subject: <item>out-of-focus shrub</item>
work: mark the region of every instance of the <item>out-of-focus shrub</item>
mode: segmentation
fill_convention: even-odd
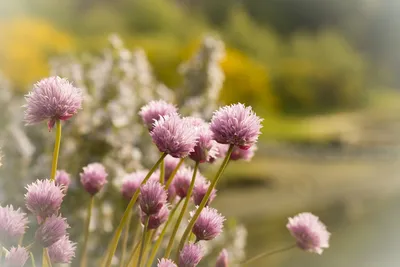
[[[274,71],[273,83],[274,93],[277,99],[278,108],[284,112],[291,113],[305,113],[322,112],[342,108],[354,108],[362,104],[364,100],[364,70],[365,64],[361,56],[353,49],[349,45],[340,35],[328,32],[323,32],[316,36],[312,36],[300,34],[293,37],[291,44],[287,47],[286,56],[280,62]]]
[[[48,61],[49,57],[69,52],[74,48],[73,40],[69,35],[54,28],[51,24],[44,20],[29,18],[20,18],[12,20],[0,22],[0,69],[16,88],[23,90],[34,81],[48,74]]]

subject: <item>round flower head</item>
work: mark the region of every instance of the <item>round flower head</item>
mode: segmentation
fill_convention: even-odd
[[[27,261],[29,257],[29,252],[23,247],[18,246],[16,249],[16,247],[12,247],[9,252],[6,253],[5,260],[5,267],[23,267]]]
[[[108,181],[106,179],[108,175],[103,165],[99,163],[92,163],[83,168],[83,172],[81,173],[80,174],[80,179],[82,184],[86,191],[92,195],[94,195],[100,191]]]
[[[157,214],[165,204],[167,200],[167,194],[164,189],[164,188],[158,181],[150,180],[140,188],[140,195],[139,204],[142,211],[144,213],[147,215]]]
[[[160,151],[168,154],[174,157],[179,158],[183,158],[189,155],[189,153],[193,152],[197,137],[196,134],[196,128],[192,126],[191,122],[188,119],[182,118],[175,114],[171,115],[162,117],[159,120],[154,122],[154,127],[151,133],[152,139]]]
[[[53,216],[46,219],[40,226],[37,230],[35,234],[35,238],[38,243],[47,248],[48,247],[52,245],[58,241],[65,235],[66,235],[66,229],[70,227],[69,226],[66,221],[66,219],[59,216],[57,216],[53,215]]]
[[[177,267],[177,266],[172,260],[163,258],[164,259],[159,260],[157,267]]]
[[[167,221],[169,214],[169,210],[167,205],[164,205],[157,214],[150,215],[148,226],[148,229],[156,229],[160,226],[165,222]],[[144,214],[146,213],[141,212],[141,221],[144,225],[148,216],[148,215]]]
[[[70,183],[71,181],[70,176],[66,171],[62,170],[57,170],[55,180],[55,184],[60,186],[64,186],[64,188],[67,192]]]
[[[193,170],[189,167],[184,167],[178,171],[174,178],[172,186],[173,186],[175,190],[175,194],[181,198],[185,198],[188,192],[188,191],[193,174]]]
[[[329,242],[330,234],[327,230],[325,225],[320,221],[318,217],[310,213],[301,213],[294,217],[289,219],[287,227],[293,237],[296,239],[298,247],[306,251],[313,252],[318,254],[322,254],[324,248],[329,248]]]
[[[57,242],[48,247],[48,251],[50,258],[50,259],[53,264],[60,263],[71,263],[72,258],[76,257],[75,256],[76,244],[70,241],[68,236],[64,234],[64,236],[60,238]]]
[[[168,155],[164,158],[165,170],[165,181],[167,181],[167,180],[170,176],[179,163],[180,161],[180,159],[172,157],[173,156]]]
[[[215,267],[228,267],[228,253],[226,249],[223,249],[220,253],[217,259]]]
[[[33,214],[37,216],[39,220],[44,220],[45,218],[58,213],[60,207],[63,200],[64,194],[63,186],[58,186],[52,181],[46,179],[44,180],[38,180],[30,185],[26,186],[27,192],[25,195],[26,206]]]
[[[254,154],[257,149],[257,147],[258,146],[254,145],[248,149],[242,149],[236,146],[234,148],[230,157],[230,160],[242,160],[249,161],[253,158]]]
[[[214,135],[214,139],[218,142],[224,144],[229,144],[238,146],[243,149],[248,149],[256,142],[260,133],[262,119],[261,119],[253,112],[251,107],[246,107],[241,103],[223,107],[214,112],[211,122],[210,128]]]
[[[194,151],[190,153],[189,157],[193,160],[198,162],[203,163],[209,160],[210,157],[214,158],[217,151],[215,149],[213,145],[215,141],[213,139],[213,133],[210,129],[209,124],[208,124],[201,120],[201,123],[195,121],[193,126],[196,127],[197,131],[197,142],[194,148]],[[197,123],[198,125],[195,124]]]
[[[222,232],[223,228],[223,223],[225,219],[215,208],[205,207],[201,212],[193,227],[192,231],[198,240],[211,240],[218,236]],[[191,215],[192,216],[194,212],[192,212]]]
[[[157,100],[159,101],[151,101],[146,105],[142,107],[139,113],[144,123],[147,127],[150,132],[154,127],[153,123],[158,120],[160,119],[160,117],[169,115],[173,114],[177,114],[177,108],[173,105],[162,100]]]
[[[27,125],[36,124],[46,120],[48,121],[48,127],[50,131],[57,120],[67,120],[73,116],[81,108],[82,102],[82,94],[81,90],[73,86],[68,80],[58,77],[49,77],[40,81],[35,84],[33,89],[26,97],[27,104],[24,106],[26,109],[24,118]]]
[[[181,251],[180,250],[179,262],[178,266],[181,267],[194,267],[198,265],[201,260],[203,256],[203,253],[201,248],[200,245],[190,243],[185,245]]]
[[[193,190],[193,200],[195,205],[200,205],[200,204],[205,196],[207,191],[210,185],[210,182],[205,179],[199,179],[196,183]],[[213,189],[207,202],[206,205],[208,205],[215,199],[216,195],[216,189]]]
[[[18,241],[20,237],[24,234],[27,227],[28,220],[25,213],[21,212],[20,209],[15,210],[11,204],[10,206],[2,207],[0,205],[0,243],[4,245]]]
[[[124,198],[130,200],[136,191],[140,186],[148,172],[147,170],[140,170],[129,174],[124,177],[122,183],[121,192]]]

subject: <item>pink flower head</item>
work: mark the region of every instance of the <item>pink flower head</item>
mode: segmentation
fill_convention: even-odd
[[[12,247],[9,252],[6,253],[5,260],[5,267],[23,267],[27,261],[29,257],[29,252],[23,247],[17,246],[19,247]]]
[[[150,180],[140,188],[140,195],[139,204],[142,211],[144,213],[147,215],[157,214],[166,203],[167,199],[167,194],[162,185],[158,181]]]
[[[257,149],[257,147],[255,144],[248,149],[242,149],[236,146],[234,148],[230,157],[230,160],[240,160],[249,161],[253,158],[254,154]]]
[[[258,136],[260,135],[261,123],[262,120],[253,112],[251,107],[246,107],[241,103],[223,107],[216,111],[214,113],[212,118],[210,127],[216,141],[223,144],[229,144],[238,146],[243,149],[247,149],[257,142]]]
[[[66,231],[69,226],[66,221],[66,219],[59,216],[53,215],[53,216],[46,219],[40,226],[37,230],[35,234],[35,238],[37,242],[46,248],[52,245],[58,241],[64,236],[66,235]]]
[[[193,170],[189,167],[184,167],[178,171],[174,178],[172,185],[175,189],[175,194],[181,198],[185,198],[188,192],[188,191],[191,181],[193,174]]]
[[[200,205],[200,204],[205,196],[205,195],[209,188],[210,184],[209,180],[208,182],[205,178],[203,179],[198,179],[198,182],[197,180],[193,190],[193,200],[195,205]],[[211,194],[206,204],[207,205],[208,205],[215,199],[216,195],[216,189],[211,190]]]
[[[199,263],[203,257],[203,253],[201,248],[199,244],[198,244],[188,243],[190,244],[186,244],[180,252],[178,267],[196,267]]]
[[[226,249],[223,249],[220,253],[217,259],[215,267],[228,267],[228,253]]]
[[[21,212],[20,209],[14,210],[13,205],[8,205],[10,206],[2,207],[0,205],[0,243],[4,245],[18,241],[20,237],[24,234],[27,227],[28,220],[25,213]]]
[[[82,184],[84,188],[89,194],[94,195],[100,191],[108,181],[106,179],[108,175],[103,165],[99,163],[92,163],[83,168],[83,172],[81,173],[80,174],[80,179]]]
[[[131,199],[136,191],[141,185],[148,172],[148,170],[139,170],[125,176],[123,179],[121,190],[123,197],[129,200]]]
[[[163,258],[164,259],[159,260],[157,267],[177,267],[177,266],[172,260]]]
[[[204,121],[200,119],[192,118],[192,125],[196,128],[197,132],[197,142],[194,148],[194,151],[190,153],[189,157],[193,160],[202,163],[208,161],[210,157],[215,157],[216,151],[213,147],[214,142],[213,137],[213,133],[210,129],[209,124],[205,123]]]
[[[59,186],[64,186],[64,189],[67,191],[71,181],[70,176],[66,171],[62,170],[57,170],[55,180],[55,184]]]
[[[180,161],[180,159],[172,157],[173,156],[168,155],[164,158],[165,170],[165,181],[167,181],[167,180],[175,169],[179,163]]]
[[[193,227],[192,231],[198,240],[211,240],[218,236],[222,232],[223,228],[223,223],[225,219],[216,209],[209,207],[205,207],[201,212]],[[192,215],[195,213],[193,212],[190,214]]]
[[[72,260],[75,256],[76,244],[70,241],[68,236],[66,234],[62,237],[56,242],[50,246],[48,248],[50,259],[53,264],[62,263],[71,263]]]
[[[229,145],[225,144],[221,144],[217,142],[213,142],[213,148],[214,154],[210,156],[209,161],[211,163],[213,163],[216,159],[221,158],[225,158],[227,152],[229,148]]]
[[[25,121],[27,125],[37,124],[48,119],[48,127],[50,131],[57,120],[67,120],[77,113],[79,109],[81,109],[83,99],[81,90],[75,87],[66,79],[57,76],[43,79],[35,84],[33,89],[29,94],[25,96],[27,103],[24,107],[26,108],[25,115]]]
[[[153,131],[152,130],[154,126],[154,122],[160,119],[161,117],[170,115],[175,114],[177,114],[177,108],[173,105],[162,100],[157,100],[159,101],[151,101],[146,105],[142,107],[139,113],[144,123],[147,127],[149,131]]]
[[[294,217],[289,219],[287,227],[293,237],[296,239],[298,247],[306,251],[313,252],[318,254],[322,254],[324,248],[329,248],[329,242],[330,234],[327,230],[325,225],[320,221],[318,217],[310,213],[306,212],[305,213],[301,213]]]
[[[155,214],[150,215],[148,226],[148,229],[156,229],[160,226],[165,222],[167,221],[169,214],[169,210],[167,205],[163,205],[163,206],[160,210],[160,211]],[[145,223],[148,216],[145,213],[141,212],[141,221],[143,224]]]
[[[191,122],[187,119],[179,117],[179,115],[173,114],[173,115],[161,117],[159,120],[154,122],[154,127],[151,133],[150,133],[154,142],[160,151],[168,154],[174,157],[179,158],[183,158],[189,155],[189,153],[193,152],[197,137],[196,134],[196,128],[192,126]]]
[[[25,195],[26,206],[34,215],[38,216],[38,220],[43,220],[49,216],[57,214],[60,208],[64,195],[64,186],[58,186],[52,181],[46,179],[44,180],[38,180],[31,184],[26,187],[27,191]]]

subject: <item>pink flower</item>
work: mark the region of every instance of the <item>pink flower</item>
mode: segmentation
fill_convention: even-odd
[[[55,184],[59,186],[64,186],[65,191],[67,191],[71,181],[70,176],[66,171],[62,170],[57,170],[55,180]]]
[[[180,197],[181,198],[185,198],[188,192],[188,191],[191,181],[193,175],[193,171],[190,167],[186,167],[181,169],[180,169],[175,176],[172,185],[174,187],[176,195]]]
[[[154,127],[151,133],[150,133],[154,143],[155,143],[159,150],[172,156],[178,158],[183,158],[187,156],[194,151],[194,147],[196,144],[197,135],[196,137],[196,128],[192,126],[189,120],[182,118],[175,114],[173,115],[161,117],[158,121],[154,121]]]
[[[329,242],[330,234],[327,230],[325,225],[320,221],[318,217],[310,213],[306,212],[305,213],[301,213],[294,217],[289,219],[287,227],[293,237],[296,239],[298,247],[306,251],[313,252],[318,254],[322,254],[324,248],[329,248]]]
[[[62,237],[56,242],[50,246],[48,248],[50,259],[53,264],[60,263],[71,263],[73,257],[74,258],[75,256],[76,244],[70,241],[68,236],[66,234]]]
[[[83,168],[83,172],[81,173],[80,174],[80,179],[82,184],[84,188],[89,194],[94,195],[100,191],[108,181],[106,179],[108,175],[103,165],[99,163],[92,163]]]
[[[229,145],[226,144],[222,144],[215,142],[214,141],[213,145],[214,155],[210,156],[209,161],[211,163],[213,163],[216,159],[221,158],[225,158],[227,152],[229,148]]]
[[[6,253],[5,260],[5,267],[23,267],[27,261],[29,257],[29,252],[23,247],[18,246],[16,249],[16,247],[12,247],[9,252]]]
[[[246,107],[241,103],[223,107],[216,111],[215,111],[211,121],[210,127],[216,141],[223,144],[229,144],[238,146],[243,149],[247,149],[257,142],[258,136],[260,135],[261,123],[262,120],[253,112],[251,107]]]
[[[21,212],[20,209],[15,210],[11,204],[10,206],[2,207],[0,205],[0,243],[5,244],[12,243],[18,241],[20,237],[24,234],[27,227],[28,220],[25,213]]]
[[[154,122],[160,119],[161,117],[174,114],[177,114],[177,108],[173,105],[162,100],[157,100],[159,101],[151,101],[146,105],[142,107],[139,113],[140,117],[141,115],[142,120],[147,127],[149,131],[152,131]]]
[[[159,260],[157,267],[177,267],[177,266],[172,260],[163,258],[164,259]]]
[[[205,195],[209,188],[210,184],[209,180],[208,182],[205,178],[203,179],[198,179],[194,187],[193,194],[193,200],[195,205],[200,205],[200,204],[205,196]],[[206,204],[207,205],[208,205],[215,199],[216,195],[216,189],[211,190],[211,194]]]
[[[66,235],[66,231],[69,226],[66,221],[66,219],[59,216],[57,216],[53,215],[53,216],[46,219],[40,226],[37,230],[35,234],[35,238],[37,242],[46,248],[52,245],[58,241],[64,236]]]
[[[217,259],[215,267],[228,267],[228,253],[226,249],[223,249],[220,253]]]
[[[238,147],[235,146],[230,157],[230,160],[240,160],[249,161],[253,158],[254,154],[257,149],[257,147],[255,144],[248,149],[242,149]]]
[[[208,161],[210,157],[214,158],[217,151],[213,149],[213,145],[215,141],[213,139],[213,133],[210,129],[209,125],[202,120],[201,119],[191,118],[192,124],[196,128],[197,132],[197,142],[194,148],[194,151],[190,153],[189,157],[193,160],[202,163]]]
[[[158,213],[154,214],[149,216],[142,212],[141,213],[141,220],[142,224],[145,224],[147,217],[149,217],[148,229],[156,229],[168,220],[169,212],[168,206],[167,205],[163,205],[163,206]]]
[[[218,236],[222,232],[223,228],[223,223],[225,219],[216,209],[209,207],[205,207],[201,212],[193,227],[192,231],[198,240],[211,240]],[[194,213],[193,211],[191,217]]]
[[[157,181],[150,180],[140,188],[140,193],[139,204],[142,211],[144,213],[147,215],[152,215],[157,214],[166,203],[167,199],[167,194],[165,191],[163,186]]]
[[[189,243],[190,244],[186,244],[180,252],[178,267],[196,267],[199,263],[203,257],[203,253],[201,248],[199,244],[195,244]]]
[[[81,110],[82,100],[82,93],[80,89],[76,88],[67,80],[56,76],[43,79],[35,84],[33,89],[26,97],[27,104],[24,107],[26,108],[25,115],[25,121],[27,125],[37,124],[48,119],[48,127],[50,131],[57,120],[67,120],[77,113],[80,108]]]

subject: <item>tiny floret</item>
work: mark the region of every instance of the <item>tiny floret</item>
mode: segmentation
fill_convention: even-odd
[[[305,213],[301,213],[294,217],[289,219],[287,227],[293,237],[296,239],[298,247],[306,251],[316,253],[321,255],[324,249],[329,247],[329,242],[330,234],[327,230],[325,225],[320,221],[318,217],[310,213],[306,212]]]
[[[172,260],[163,258],[164,259],[159,260],[157,267],[177,267],[177,266]]]
[[[198,240],[211,240],[218,236],[222,232],[223,228],[223,223],[225,219],[215,208],[205,207],[201,212],[193,227],[192,231]],[[190,214],[193,215],[193,212]]]
[[[46,219],[40,226],[37,230],[35,234],[35,238],[37,242],[46,248],[52,245],[58,241],[64,236],[66,235],[66,231],[69,226],[66,221],[66,219],[59,216],[57,216],[53,215],[53,216]]]
[[[247,149],[257,142],[261,127],[261,119],[254,113],[251,107],[247,107],[240,103],[228,106],[225,106],[214,112],[211,122],[210,128],[214,134],[214,138],[218,143],[235,145],[243,149]]]
[[[24,234],[27,227],[28,220],[25,213],[21,212],[20,209],[14,210],[13,205],[8,205],[10,206],[2,207],[0,205],[0,243],[4,245],[7,244],[17,242],[20,237]]]
[[[158,181],[150,180],[140,188],[140,195],[139,204],[142,212],[148,215],[152,215],[158,213],[161,209],[166,203],[167,199],[167,194],[162,185]]]
[[[71,181],[70,176],[71,175],[64,170],[59,170],[56,172],[55,183],[56,185],[60,186],[64,186],[64,189],[67,191]]]
[[[173,105],[162,100],[157,100],[159,101],[151,101],[146,105],[142,107],[139,113],[141,117],[144,124],[145,124],[149,131],[151,131],[152,130],[154,126],[154,122],[158,120],[163,116],[171,115],[173,114],[177,114],[177,108]]]
[[[5,267],[23,267],[27,261],[29,257],[29,252],[23,247],[17,246],[19,247],[12,247],[9,252],[6,253],[5,258]]]
[[[75,256],[76,244],[70,241],[68,236],[64,235],[62,238],[50,246],[48,248],[50,259],[53,264],[62,263],[71,263],[72,260]]]
[[[24,107],[26,108],[25,113],[25,117],[24,119],[27,125],[36,124],[46,120],[48,121],[48,127],[50,131],[57,120],[67,120],[69,119],[78,112],[82,105],[82,91],[74,86],[66,79],[57,76],[43,79],[35,84],[33,90],[25,96],[27,103]]]
[[[100,191],[108,181],[106,179],[108,175],[103,165],[99,163],[92,163],[83,168],[83,172],[81,173],[80,174],[80,179],[82,184],[84,188],[89,194],[94,195]]]
[[[195,244],[189,243],[190,244],[186,244],[180,252],[178,267],[196,267],[202,259],[203,255],[202,249],[199,244]]]
[[[39,217],[39,219],[43,220],[46,218],[58,213],[64,196],[64,187],[56,185],[54,181],[46,180],[38,180],[30,185],[26,186],[27,192],[25,195],[26,207],[35,215]]]
[[[220,253],[216,261],[216,263],[215,267],[228,267],[228,253],[226,249],[223,249]]]

